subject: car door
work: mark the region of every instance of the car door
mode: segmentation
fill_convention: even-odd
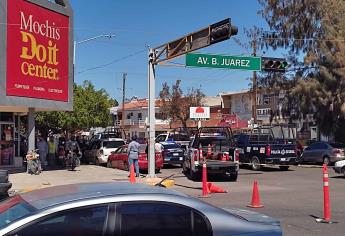
[[[317,150],[317,149],[319,142],[314,142],[303,151],[303,161],[308,163],[313,162],[315,162],[315,158]]]
[[[123,147],[120,154],[119,153],[120,157],[119,159],[122,160],[119,163],[119,167],[124,170],[128,170],[128,160],[127,147]]]
[[[100,236],[107,235],[109,230],[107,226],[108,226],[108,213],[110,206],[107,204],[101,204],[103,205],[98,205],[78,208],[64,211],[45,216],[39,219],[25,225],[6,235],[9,236],[32,236],[43,235],[56,236],[67,235]]]
[[[191,208],[183,205],[166,202],[157,202],[153,201],[151,202],[126,202],[118,204],[116,208],[117,210],[117,222],[114,235],[129,236],[145,235],[156,236],[203,236],[212,236],[212,229],[207,217]]]
[[[119,164],[121,160],[120,158],[121,152],[123,148],[124,147],[121,147],[115,151],[113,155],[112,153],[112,160],[111,162],[113,167],[116,168],[120,168],[120,164]]]

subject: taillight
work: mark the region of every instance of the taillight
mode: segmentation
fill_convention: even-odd
[[[229,161],[230,157],[229,159],[229,153],[227,152],[225,152],[222,154],[221,161]]]
[[[195,149],[194,152],[194,161],[198,161],[199,159],[199,153],[197,149]]]
[[[235,149],[234,158],[235,156],[234,161],[239,162],[239,157],[240,153],[238,149]]]
[[[266,155],[268,158],[271,154],[271,148],[268,144],[268,146],[266,146]]]
[[[339,149],[333,149],[333,153],[336,154],[340,154],[341,152],[341,150]]]

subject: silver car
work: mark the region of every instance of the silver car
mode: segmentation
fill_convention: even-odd
[[[345,158],[344,152],[345,146],[345,145],[341,143],[329,143],[321,141],[316,141],[318,142],[313,142],[311,145],[304,149],[304,150],[301,156],[301,161],[305,163],[316,163],[331,164],[337,162],[335,161],[344,160]]]
[[[279,221],[260,214],[245,210],[230,209],[226,210],[218,208],[186,195],[172,190],[140,184],[118,183],[94,183],[90,184],[66,185],[42,189],[15,196],[0,203],[0,235],[22,236],[41,235],[57,236],[66,235],[100,236],[109,235],[135,236],[139,235],[162,236],[187,236],[196,235],[200,236],[241,235],[282,235]]]
[[[335,162],[334,166],[333,168],[336,173],[343,174],[345,178],[345,160],[343,160],[341,161]]]

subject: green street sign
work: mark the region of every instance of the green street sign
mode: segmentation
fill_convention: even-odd
[[[187,53],[186,56],[186,66],[195,67],[219,68],[234,69],[246,70],[255,71],[261,71],[261,57],[245,57],[233,56],[217,55],[201,54],[197,54]]]

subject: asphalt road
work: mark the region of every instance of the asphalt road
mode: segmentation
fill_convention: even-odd
[[[265,207],[252,210],[280,219],[284,235],[311,235],[315,236],[334,235],[345,235],[345,178],[334,173],[333,169],[329,169],[329,182],[331,206],[331,219],[337,223],[330,224],[316,223],[315,218],[323,218],[323,193],[322,172],[322,168],[300,167],[295,166],[288,171],[281,171],[275,168],[266,168],[262,171],[254,171],[247,169],[240,169],[239,176],[237,182],[228,182],[216,177],[210,178],[208,180],[227,190],[228,193],[211,194],[209,198],[203,198],[203,200],[215,205],[222,207],[230,207],[252,209],[245,207],[250,203],[252,194],[253,183],[254,179],[258,181],[259,190],[261,202]],[[183,175],[180,168],[172,167],[162,170],[161,177],[173,174],[176,182],[175,189],[196,197],[201,196],[201,182],[194,182],[187,179]]]
[[[319,236],[330,235],[334,236],[339,235],[345,235],[345,178],[334,173],[333,169],[329,169],[330,176],[329,180],[330,192],[332,221],[338,222],[333,224],[328,224],[316,223],[315,217],[323,217],[323,199],[322,168],[313,168],[293,167],[288,171],[283,171],[273,168],[267,168],[263,171],[254,171],[247,169],[240,169],[239,176],[237,182],[233,182],[212,176],[207,180],[229,191],[225,193],[213,194],[203,200],[217,206],[250,209],[246,207],[251,202],[252,189],[254,180],[258,181],[261,202],[265,207],[253,210],[280,219],[284,235],[308,235]],[[25,173],[11,174],[9,179],[13,184],[13,189],[24,191],[29,191],[33,189],[71,183],[92,182],[128,181],[127,172],[92,165],[80,166],[73,172],[64,170],[46,171],[37,176],[29,175]],[[174,174],[175,185],[172,188],[198,198],[202,192],[201,188],[202,182],[194,182],[186,178],[180,167],[168,167],[161,170],[157,177],[164,177]],[[142,177],[139,182],[143,181]]]

